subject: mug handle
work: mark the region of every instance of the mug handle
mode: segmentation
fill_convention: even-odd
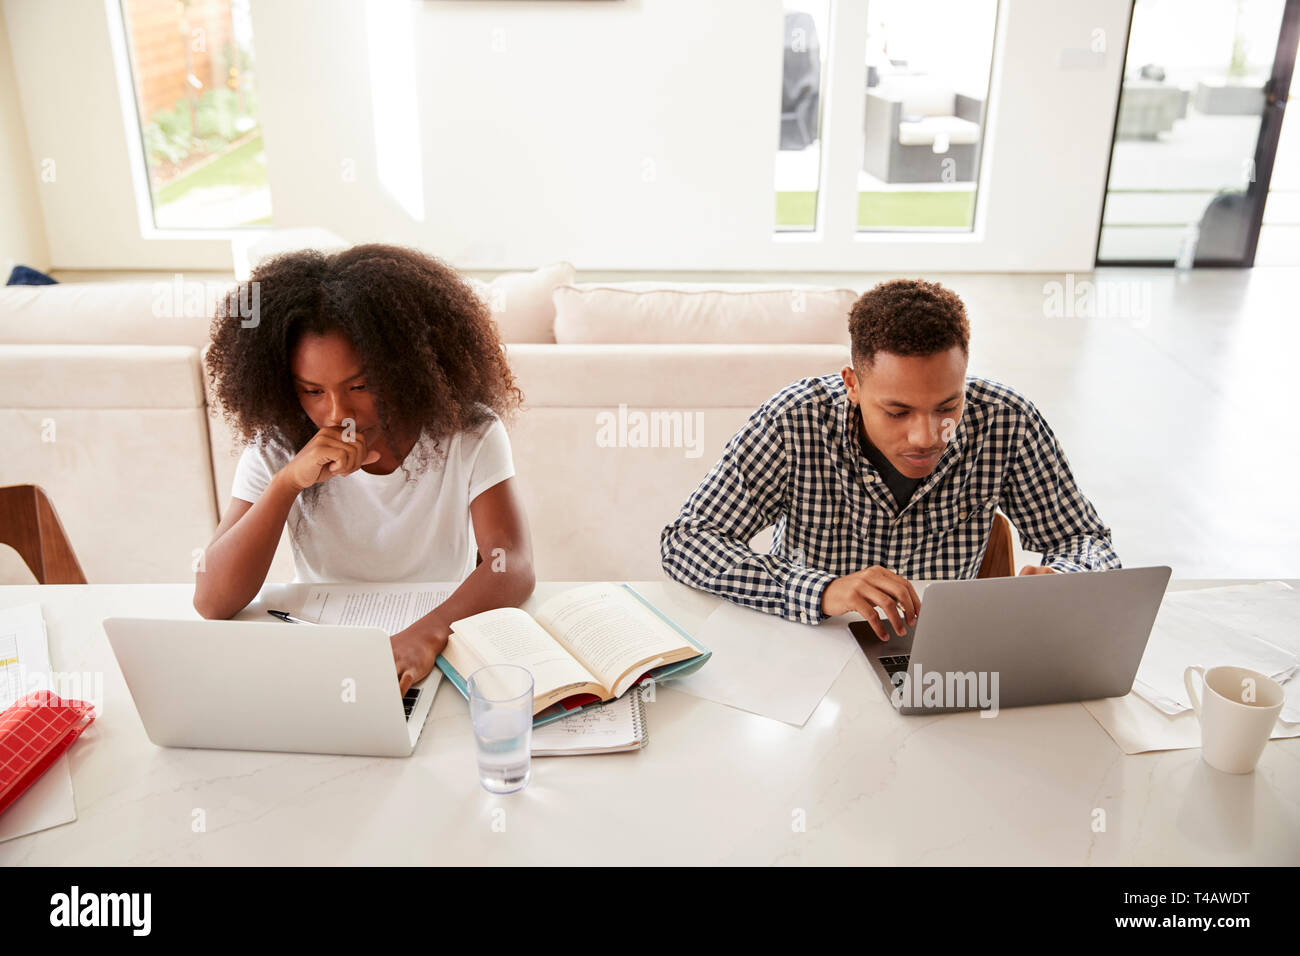
[[[1191,676],[1193,672],[1197,672],[1204,682],[1204,668],[1199,666],[1194,665],[1186,668],[1184,672],[1184,679],[1185,687],[1192,703],[1193,709],[1199,719],[1201,712],[1201,702],[1197,693],[1194,688]]]

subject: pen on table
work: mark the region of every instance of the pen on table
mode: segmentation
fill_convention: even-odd
[[[267,613],[281,620],[289,623],[306,624],[315,624],[316,622],[308,621],[294,617],[289,612],[285,611],[268,609]]]

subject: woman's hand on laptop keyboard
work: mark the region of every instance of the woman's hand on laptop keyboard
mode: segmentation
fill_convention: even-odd
[[[916,622],[920,607],[920,596],[906,579],[884,567],[877,565],[855,573],[837,578],[828,584],[822,595],[822,608],[824,615],[835,616],[852,611],[860,613],[882,641],[889,640],[888,629],[877,613],[876,607],[882,610],[898,635],[903,635],[908,627]]]
[[[400,693],[404,696],[411,686],[429,674],[433,668],[437,657],[447,645],[449,632],[431,631],[428,624],[417,623],[392,635],[391,641],[399,682]]]

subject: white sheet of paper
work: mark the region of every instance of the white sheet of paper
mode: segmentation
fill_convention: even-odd
[[[712,656],[701,670],[668,683],[672,689],[798,726],[805,724],[855,651],[858,644],[841,621],[819,626],[803,625],[726,602],[711,613],[696,636],[699,643],[712,651]]]
[[[1135,679],[1134,692],[1169,716],[1190,711],[1183,678],[1185,668],[1195,664],[1206,668],[1226,663],[1256,670],[1282,682],[1287,693],[1281,719],[1288,723],[1300,722],[1300,681],[1293,679],[1300,670],[1300,593],[1279,580],[1257,584],[1172,592],[1165,595]]]
[[[433,583],[417,585],[373,585],[362,587],[354,585],[329,585],[313,588],[295,616],[322,624],[356,626],[378,626],[390,635],[397,633],[428,613],[448,598],[459,585],[454,583]]]
[[[1201,746],[1200,722],[1192,711],[1171,716],[1165,714],[1133,692],[1123,697],[1084,702],[1083,706],[1112,738],[1125,754],[1132,754],[1150,751],[1197,748]],[[1279,719],[1271,735],[1271,739],[1300,737],[1300,723],[1285,724]]]
[[[47,689],[59,690],[50,684],[50,664],[45,626],[39,604],[31,604],[0,610],[0,711],[32,690]],[[75,800],[66,752],[12,804],[0,816],[0,842],[76,820]]]

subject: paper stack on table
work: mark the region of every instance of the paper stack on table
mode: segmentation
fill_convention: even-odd
[[[51,672],[46,631],[40,606],[35,603],[0,610],[0,710],[4,710],[32,690],[56,690],[50,683]],[[0,842],[76,820],[76,810],[68,759],[65,753],[0,815]]]
[[[1200,747],[1200,726],[1187,698],[1183,677],[1185,668],[1196,664],[1207,668],[1226,663],[1259,671],[1283,683],[1286,699],[1272,738],[1300,736],[1300,602],[1300,592],[1280,581],[1255,584],[1170,592],[1165,595],[1131,692],[1126,697],[1087,702],[1083,705],[1126,753]]]
[[[1259,584],[1167,593],[1162,604],[1136,677],[1134,691],[1166,714],[1176,714],[1191,709],[1183,678],[1185,667],[1197,664],[1206,668],[1227,664],[1253,669],[1285,684],[1300,670],[1300,593],[1279,580]],[[1288,723],[1300,722],[1300,684],[1289,685],[1281,716]]]

